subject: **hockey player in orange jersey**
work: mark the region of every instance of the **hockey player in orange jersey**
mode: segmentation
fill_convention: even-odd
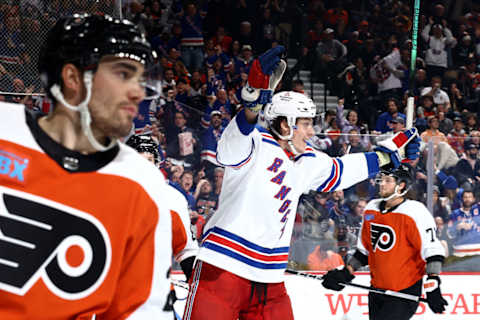
[[[140,102],[145,96],[143,81],[144,70],[153,61],[154,55],[145,35],[131,22],[106,16],[82,14],[61,18],[49,32],[39,57],[39,71],[46,91],[54,101],[54,110],[48,115],[34,114],[21,105],[1,103],[0,132],[0,320],[32,319],[41,320],[91,319],[95,316],[97,320],[142,319],[171,319],[171,313],[163,310],[170,287],[168,276],[172,254],[172,225],[170,198],[163,192],[167,186],[159,170],[133,150],[116,140],[129,134]]]
[[[346,268],[331,270],[325,275],[322,283],[326,288],[339,291],[345,287],[341,283],[349,283],[354,277],[353,272],[362,266],[369,265],[371,274],[371,283],[374,287],[386,290],[398,291],[418,296],[422,293],[423,275],[428,274],[427,279],[423,285],[425,290],[429,307],[435,313],[443,312],[447,303],[442,297],[440,289],[440,274],[445,252],[440,242],[436,236],[434,219],[432,215],[422,203],[414,200],[407,199],[406,195],[412,183],[411,168],[403,163],[400,167],[390,172],[381,174],[379,194],[382,198],[371,200],[366,206],[356,252],[348,262]],[[378,320],[384,319],[395,320],[407,320],[413,316],[418,306],[418,302],[411,301],[374,293],[369,293],[369,320]]]

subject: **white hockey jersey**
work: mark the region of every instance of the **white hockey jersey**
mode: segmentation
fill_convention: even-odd
[[[375,174],[379,171],[377,154],[373,153],[350,154],[340,158],[332,158],[307,146],[307,151],[292,160],[269,133],[247,122],[243,110],[229,123],[219,142],[217,150],[217,160],[226,167],[218,209],[205,226],[202,244],[197,258],[242,277],[254,281],[268,283],[282,282],[287,264],[289,248],[299,196],[310,190],[329,191],[346,188]]]
[[[421,279],[425,273],[426,260],[433,257],[445,256],[445,250],[436,236],[436,226],[432,215],[422,203],[412,200],[405,201],[389,212],[382,213],[380,207],[381,200],[376,199],[369,202],[365,209],[360,235],[358,239],[357,250],[367,256],[371,274],[371,283],[375,287],[392,290],[402,290],[409,287]]]

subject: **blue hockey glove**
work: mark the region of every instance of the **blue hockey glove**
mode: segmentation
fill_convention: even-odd
[[[282,46],[278,46],[269,50],[253,61],[249,74],[247,85],[242,88],[241,97],[244,106],[255,112],[259,112],[263,105],[271,102],[272,96],[275,89],[282,77],[286,69],[286,62],[280,58],[286,49]]]
[[[322,284],[325,288],[337,291],[343,290],[345,286],[341,284],[350,283],[355,277],[345,266],[343,269],[334,269],[329,271],[322,277],[323,279]]]
[[[411,161],[416,159],[419,157],[420,141],[416,127],[400,132],[399,132],[392,137],[382,141],[378,142],[377,147],[373,148],[379,157],[380,167],[390,164],[395,168],[398,168],[403,160]]]
[[[426,280],[424,284],[424,288],[426,293],[428,306],[429,306],[431,310],[435,313],[442,313],[445,309],[448,304],[446,300],[442,296],[440,289],[440,284],[441,282],[438,276],[429,275]]]

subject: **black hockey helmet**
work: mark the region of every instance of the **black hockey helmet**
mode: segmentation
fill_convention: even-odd
[[[138,152],[141,153],[148,153],[153,154],[155,161],[155,163],[158,163],[160,158],[159,150],[158,149],[158,145],[152,137],[148,135],[132,135],[126,142],[126,144],[134,149]]]
[[[405,163],[401,163],[399,167],[394,169],[386,170],[382,170],[379,175],[384,175],[394,177],[396,181],[397,186],[398,185],[403,182],[405,183],[405,190],[403,191],[408,191],[411,187],[413,183],[413,170],[411,166],[409,164]]]
[[[153,61],[155,54],[145,36],[136,25],[127,20],[116,19],[107,15],[77,14],[60,18],[48,33],[41,50],[38,62],[38,69],[42,83],[48,92],[52,84],[60,84],[60,73],[65,63],[71,63],[83,70],[95,70],[101,58],[106,55],[111,55],[122,58],[127,58],[140,62],[147,67]]]

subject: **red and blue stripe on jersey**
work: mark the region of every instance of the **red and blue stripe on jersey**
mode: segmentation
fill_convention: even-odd
[[[283,269],[287,267],[289,247],[266,248],[258,245],[224,229],[218,227],[214,227],[205,233],[203,240],[202,247],[226,255],[247,265],[261,269]]]
[[[317,191],[322,192],[329,192],[336,189],[340,183],[343,172],[343,161],[338,158],[332,158],[333,162],[330,176],[317,188]]]

